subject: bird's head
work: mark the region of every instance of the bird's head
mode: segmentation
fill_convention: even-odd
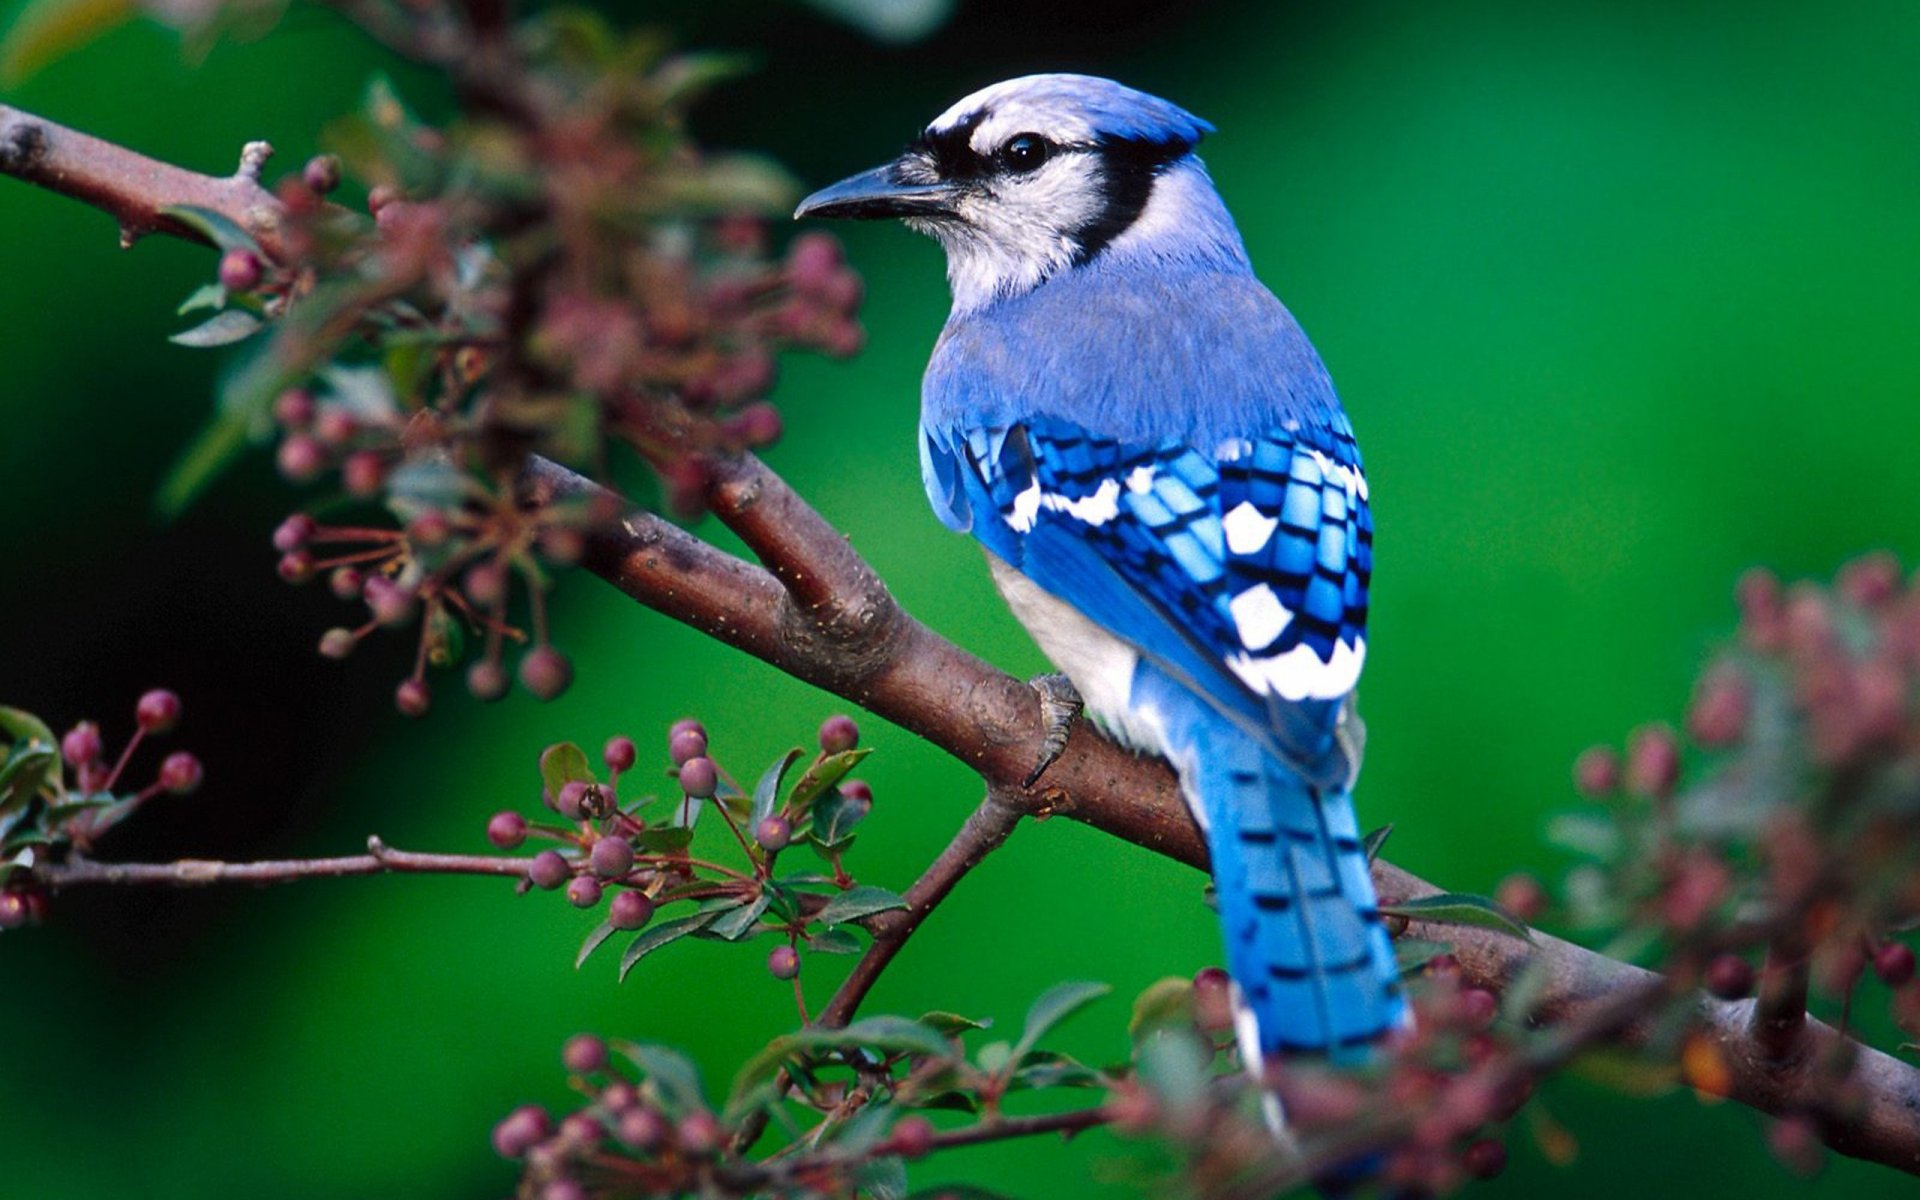
[[[1239,242],[1192,149],[1212,126],[1171,103],[1106,79],[1076,74],[1040,74],[1008,80],[969,95],[942,114],[895,160],[816,192],[801,203],[795,217],[898,218],[943,243],[958,308],[965,309],[1028,290],[1056,274],[1117,250],[1169,255],[1199,248],[1239,257]]]

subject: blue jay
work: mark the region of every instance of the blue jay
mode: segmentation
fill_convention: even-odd
[[[979,540],[1003,598],[1103,727],[1130,746],[1168,758],[1209,845],[1243,1057],[1251,1070],[1275,1055],[1306,1051],[1349,1063],[1407,1018],[1392,948],[1382,924],[1350,796],[1361,742],[1351,700],[1363,663],[1373,540],[1367,486],[1352,431],[1321,361],[1290,313],[1255,277],[1238,232],[1193,148],[1212,126],[1171,103],[1098,77],[1050,73],[1008,80],[966,97],[932,122],[899,159],[810,195],[795,216],[899,218],[944,246],[954,305],[924,378],[920,447],[925,489],[942,522]],[[1057,701],[1047,706],[1061,736],[1073,713]]]

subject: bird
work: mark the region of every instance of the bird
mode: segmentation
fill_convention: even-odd
[[[1374,538],[1368,486],[1352,428],[1321,359],[1288,309],[1257,278],[1240,235],[1195,148],[1214,127],[1176,104],[1102,77],[1054,72],[1010,79],[969,94],[933,120],[896,159],[807,196],[795,217],[898,219],[944,247],[953,305],[923,378],[919,446],[924,485],[938,519],[982,544],[996,588],[1060,675],[1037,680],[1050,730],[1036,777],[1060,751],[1079,707],[1117,741],[1168,760],[1209,850],[1240,1055],[1252,1072],[1279,1058],[1309,1054],[1343,1066],[1363,1062],[1409,1017],[1352,800],[1364,737],[1353,699],[1364,661]]]

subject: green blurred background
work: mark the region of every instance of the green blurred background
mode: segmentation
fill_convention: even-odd
[[[753,49],[763,68],[701,112],[710,141],[769,150],[814,184],[880,160],[957,96],[1033,68],[1093,69],[1175,98],[1220,126],[1203,151],[1263,273],[1304,321],[1334,372],[1366,447],[1380,535],[1363,816],[1396,822],[1395,858],[1456,888],[1488,889],[1510,868],[1560,869],[1540,838],[1578,748],[1680,710],[1704,646],[1730,622],[1730,581],[1750,563],[1817,575],[1867,547],[1915,553],[1920,477],[1912,462],[1920,352],[1920,11],[1907,0],[1811,5],[1790,2],[968,3],[924,42],[888,47],[801,8],[686,1],[622,16],[664,23],[692,43]],[[752,771],[844,706],[579,579],[563,590],[558,628],[579,680],[563,701],[478,707],[450,686],[424,724],[394,717],[387,699],[408,651],[397,637],[335,665],[309,649],[339,611],[327,596],[278,584],[265,535],[296,499],[256,459],[171,527],[149,517],[156,480],[208,410],[219,357],[168,346],[172,305],[212,271],[203,251],[154,241],[122,255],[106,218],[6,180],[0,187],[0,699],[125,735],[137,690],[166,682],[188,697],[182,743],[209,760],[208,786],[115,833],[115,858],[351,853],[374,830],[399,847],[478,850],[487,813],[536,799],[535,755],[548,741],[634,733],[653,757],[671,719],[697,712],[736,772]],[[504,1194],[512,1174],[485,1146],[488,1125],[515,1102],[564,1100],[558,1044],[582,1028],[682,1044],[718,1079],[792,1016],[756,952],[683,942],[617,986],[611,960],[570,967],[588,916],[485,880],[383,879],[254,892],[68,894],[49,928],[0,939],[0,1195],[11,1197],[465,1197]],[[845,231],[870,290],[871,350],[849,364],[789,361],[778,393],[791,433],[769,456],[865,553],[919,618],[1009,669],[1032,674],[1042,661],[994,600],[975,551],[924,511],[912,444],[918,378],[946,305],[938,252],[902,229]],[[949,1008],[1014,1024],[1033,994],[1061,978],[1105,979],[1123,995],[1217,957],[1199,876],[1062,820],[1027,825],[933,919],[872,998],[876,1012]],[[184,68],[171,35],[137,25],[53,66],[1,99],[202,169],[228,169],[242,140],[270,136],[290,170],[386,60],[339,20],[299,8],[277,34]],[[1753,1114],[1680,1094],[1642,1103],[1566,1079],[1544,1097],[1582,1146],[1574,1166],[1554,1168],[1516,1134],[1515,1166],[1482,1195],[1910,1195],[1910,1179],[1845,1162],[1802,1182],[1766,1157]],[[965,769],[869,718],[876,809],[857,856],[864,878],[903,888],[977,798]],[[917,1185],[966,1178],[1023,1197],[1126,1195],[1140,1167],[1113,1139],[984,1148],[917,1168]],[[1066,1029],[1062,1046],[1101,1060],[1125,1052],[1117,997]],[[810,960],[808,992],[823,999],[844,960]],[[399,68],[401,88],[431,112],[437,82]]]

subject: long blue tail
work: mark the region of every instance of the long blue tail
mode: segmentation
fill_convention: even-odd
[[[1349,792],[1343,789],[1318,790],[1234,724],[1210,713],[1198,721],[1183,774],[1189,798],[1203,813],[1230,972],[1254,1021],[1254,1032],[1242,1031],[1243,1053],[1255,1039],[1262,1058],[1289,1052],[1318,1052],[1339,1063],[1362,1060],[1373,1042],[1403,1021],[1405,1008],[1392,946],[1380,918]]]

